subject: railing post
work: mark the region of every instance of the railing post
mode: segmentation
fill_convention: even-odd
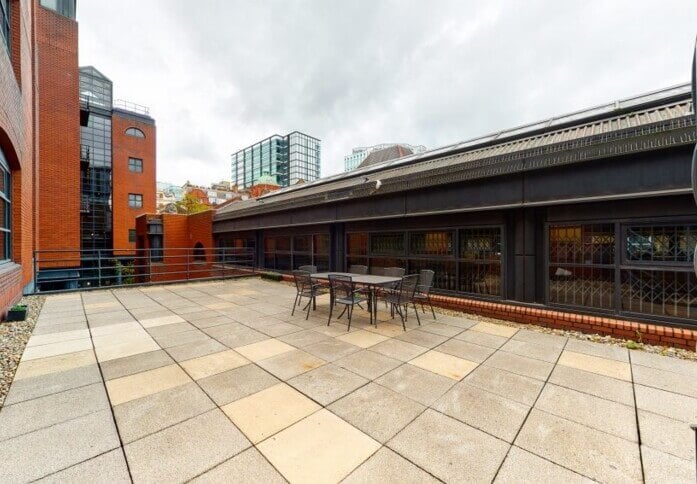
[[[39,292],[38,289],[38,278],[37,263],[38,251],[35,250],[33,253],[33,271],[34,291],[32,292]]]
[[[102,281],[101,262],[101,250],[97,250],[98,268],[98,287],[102,287]]]
[[[190,278],[190,252],[189,254],[190,249],[187,248],[186,251],[186,268],[187,280],[191,279]]]

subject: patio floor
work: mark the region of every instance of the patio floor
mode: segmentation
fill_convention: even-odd
[[[369,327],[367,313],[356,309],[350,333],[343,320],[326,325],[328,298],[323,296],[307,322],[301,310],[290,316],[295,290],[290,285],[251,279],[75,293],[47,297],[0,416],[0,483],[32,480],[102,482],[186,481],[207,482],[345,482],[521,481],[694,482],[694,436],[688,424],[697,421],[697,363],[459,317],[422,315],[421,328],[410,314],[407,333],[382,310],[377,328]]]

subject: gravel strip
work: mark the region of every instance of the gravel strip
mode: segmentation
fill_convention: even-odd
[[[27,304],[27,315],[25,321],[13,322],[0,322],[0,408],[1,408],[11,385],[18,365],[25,347],[32,333],[37,319],[44,302],[45,296],[28,296],[21,299],[20,304]]]

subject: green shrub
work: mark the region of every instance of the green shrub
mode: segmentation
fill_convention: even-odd
[[[261,278],[264,279],[276,281],[282,281],[283,279],[283,275],[279,273],[275,272],[261,272],[260,275]]]

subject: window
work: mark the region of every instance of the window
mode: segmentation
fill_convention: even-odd
[[[197,242],[194,247],[193,252],[193,258],[194,262],[205,262],[206,258],[205,254],[205,250],[202,243],[201,242]]]
[[[128,237],[129,243],[135,243],[136,241],[136,230],[134,229],[129,229],[128,233]]]
[[[264,237],[264,264],[266,268],[284,271],[290,271],[304,265],[316,265],[320,271],[329,271],[329,234],[304,235]]]
[[[143,161],[142,159],[134,158],[130,158],[129,156],[128,167],[129,167],[129,171],[134,172],[141,173],[143,170]]]
[[[10,20],[9,9],[9,0],[0,0],[0,36],[4,42],[9,51],[10,40],[9,31]]]
[[[75,19],[75,0],[41,0],[41,5],[46,8],[54,11],[63,16],[73,19]]]
[[[0,147],[0,262],[6,262],[10,260],[11,256],[11,177],[9,167],[3,152]]]
[[[461,260],[459,270],[459,291],[494,296],[501,296],[501,278],[502,270],[501,266],[502,252],[502,230],[498,227],[478,228],[460,229],[459,234],[459,256]]]
[[[163,226],[161,220],[155,219],[148,221],[147,226],[151,262],[163,262],[164,257],[163,250]]]
[[[125,133],[126,135],[141,138],[145,138],[145,135],[142,130],[139,129],[134,127],[130,127],[126,129]]]
[[[129,194],[128,197],[128,203],[129,207],[134,208],[142,208],[143,204],[143,198],[142,194]]]

